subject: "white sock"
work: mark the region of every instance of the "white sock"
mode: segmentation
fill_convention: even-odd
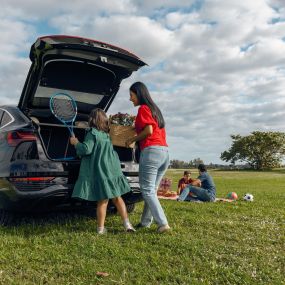
[[[126,229],[130,227],[131,225],[131,224],[128,218],[126,218],[125,220],[124,218],[123,224]]]
[[[104,226],[102,227],[97,227],[97,232],[103,232],[104,230]]]

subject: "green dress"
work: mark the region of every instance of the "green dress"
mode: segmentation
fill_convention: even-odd
[[[82,157],[80,168],[79,176],[76,182],[72,195],[75,198],[79,198],[90,201],[97,201],[114,198],[131,191],[130,187],[126,178],[122,172],[118,155],[114,150],[108,134],[93,128],[87,133],[83,143],[78,143],[76,146],[76,151],[78,156]]]

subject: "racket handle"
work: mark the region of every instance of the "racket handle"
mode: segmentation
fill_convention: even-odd
[[[69,133],[70,131],[70,136],[73,137],[75,137],[75,133],[74,135],[73,128],[72,127],[68,127]]]

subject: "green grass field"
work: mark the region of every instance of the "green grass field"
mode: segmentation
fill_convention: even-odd
[[[108,235],[98,236],[96,232],[96,221],[90,216],[76,214],[62,215],[64,214],[21,218],[16,225],[6,228],[0,228],[0,284],[57,284],[85,284],[188,284],[284,284],[285,252],[284,207],[285,203],[285,170],[278,170],[269,172],[237,171],[233,172],[211,171],[217,187],[218,197],[224,197],[228,192],[235,191],[241,199],[246,192],[253,193],[255,201],[252,203],[239,200],[233,203],[197,203],[169,201],[161,201],[173,230],[169,233],[160,235],[155,232],[155,225],[149,229],[140,230],[133,234],[124,233],[118,215],[107,216]],[[169,170],[166,176],[172,178],[174,191],[183,170]],[[135,225],[139,220],[142,209],[141,202],[129,217]],[[96,277],[96,271],[109,272],[109,277]],[[193,178],[198,173],[193,171]]]

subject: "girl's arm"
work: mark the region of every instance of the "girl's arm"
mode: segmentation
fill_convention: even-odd
[[[88,132],[85,139],[84,138],[84,142],[80,143],[77,138],[70,139],[72,144],[75,146],[77,155],[79,156],[83,156],[91,154],[95,143],[94,138],[94,136],[90,133],[92,132]]]
[[[152,135],[153,131],[153,129],[152,125],[146,125],[145,127],[137,136],[127,139],[126,144],[127,147],[134,142],[140,141],[151,135]]]

